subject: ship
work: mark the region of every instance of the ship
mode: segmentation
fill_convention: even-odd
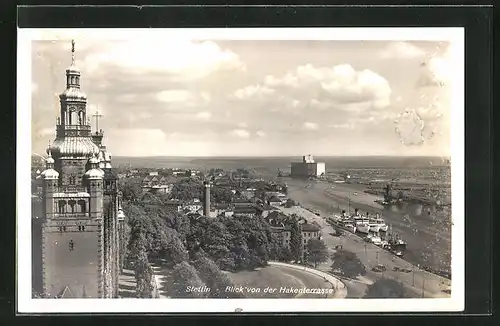
[[[390,235],[387,241],[388,250],[392,252],[397,256],[403,256],[407,246],[407,243],[402,239],[401,239],[399,235],[394,233]]]

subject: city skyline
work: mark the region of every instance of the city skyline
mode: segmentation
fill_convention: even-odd
[[[309,154],[322,156],[451,156],[450,141],[451,100],[449,78],[451,47],[445,42],[360,41],[195,41],[179,38],[161,42],[154,38],[131,38],[126,41],[106,41],[83,37],[76,40],[76,65],[82,72],[82,89],[88,96],[87,116],[92,116],[97,109],[104,115],[99,122],[114,156],[232,157],[241,156],[293,156]],[[34,152],[41,154],[55,135],[54,122],[59,113],[59,95],[64,89],[64,71],[71,62],[70,41],[33,41],[32,46],[32,146]],[[93,131],[96,122],[92,117]]]

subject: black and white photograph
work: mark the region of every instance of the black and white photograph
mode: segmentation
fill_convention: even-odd
[[[464,33],[462,28],[303,28],[234,29],[19,29],[18,62],[18,189],[18,304],[20,312],[235,312],[312,312],[459,311],[464,309],[464,90]]]

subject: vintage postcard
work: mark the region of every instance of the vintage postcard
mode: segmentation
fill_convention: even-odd
[[[464,307],[464,33],[462,28],[377,28],[227,29],[19,29],[18,58],[18,194],[17,237],[18,309],[19,313],[79,312],[109,313],[236,312],[402,312],[461,311]]]

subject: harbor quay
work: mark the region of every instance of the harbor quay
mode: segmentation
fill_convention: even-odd
[[[323,212],[319,211],[319,216],[303,207],[296,206],[290,208],[280,207],[281,211],[286,214],[296,214],[304,218],[311,223],[316,223],[321,227],[322,239],[331,254],[335,251],[335,247],[340,245],[345,250],[355,253],[365,266],[367,270],[367,274],[362,279],[368,284],[372,283],[381,277],[385,277],[397,280],[404,284],[413,297],[436,298],[450,297],[447,293],[451,285],[451,280],[423,270],[388,251],[366,241],[358,235],[346,231],[342,236],[333,236],[334,228],[326,221],[327,215]],[[319,265],[317,269],[327,272],[331,272],[331,266],[332,262],[330,258],[328,261]],[[375,272],[371,269],[379,264],[384,265],[387,269],[382,272]],[[410,271],[406,272],[396,271],[396,269]],[[349,289],[349,283],[346,284]]]

